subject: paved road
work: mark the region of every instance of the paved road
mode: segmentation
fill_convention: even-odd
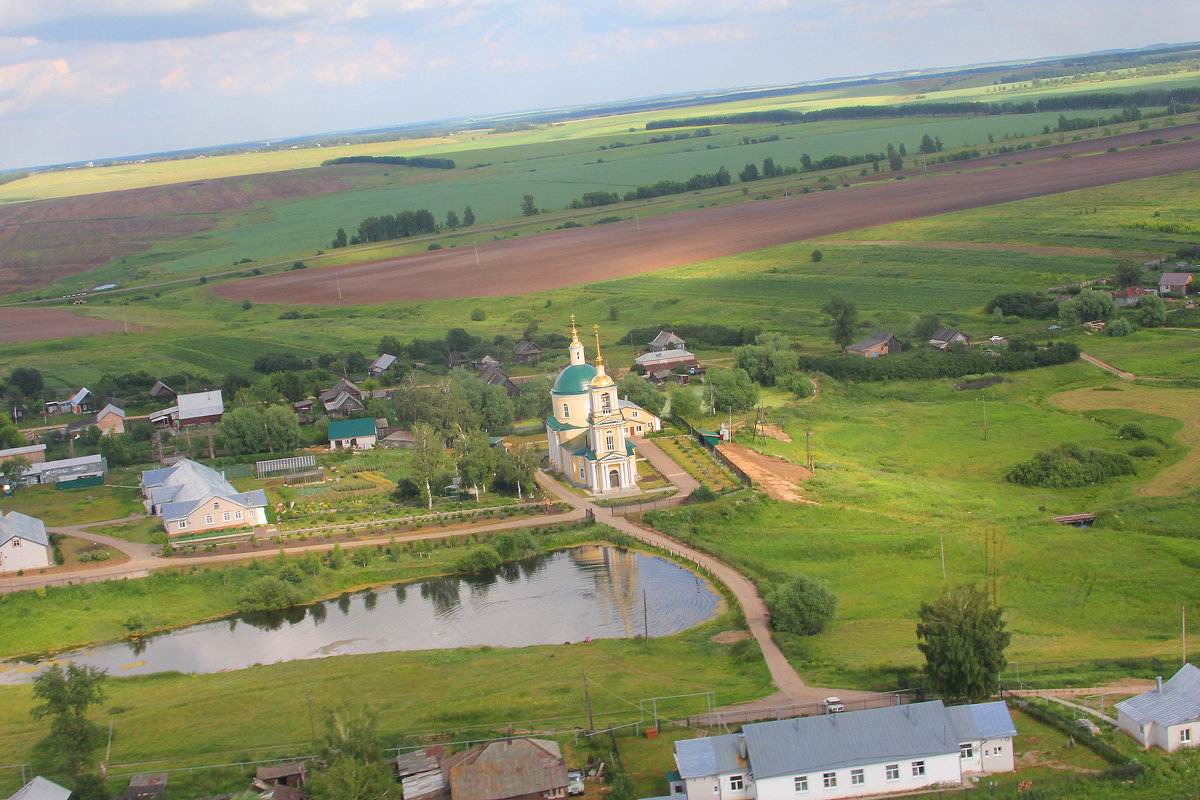
[[[676,486],[679,491],[677,496],[682,499],[700,486],[699,482],[689,474],[663,451],[654,441],[642,438],[632,437],[630,440],[634,445],[638,453],[642,455],[670,482]]]

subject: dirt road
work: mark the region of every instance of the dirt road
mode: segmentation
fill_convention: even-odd
[[[880,181],[856,187],[676,213],[642,220],[637,231],[632,222],[586,227],[481,244],[478,265],[472,248],[458,248],[329,269],[308,269],[232,282],[214,288],[215,293],[231,299],[268,303],[344,305],[450,297],[508,296],[526,287],[546,290],[627,276],[883,224],[1160,175],[1200,169],[1200,138],[1157,146],[961,173],[946,173],[902,181]]]

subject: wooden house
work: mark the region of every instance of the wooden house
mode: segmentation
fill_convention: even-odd
[[[968,336],[960,330],[942,327],[938,327],[933,333],[928,341],[930,345],[941,350],[946,350],[952,345],[957,344],[970,345],[970,341]]]
[[[1159,294],[1165,294],[1170,293],[1183,295],[1187,292],[1188,286],[1193,282],[1193,275],[1189,272],[1166,272],[1160,277]]]
[[[660,352],[672,349],[684,350],[686,345],[685,340],[672,332],[660,331],[648,344],[648,350],[651,352]]]
[[[869,337],[846,347],[844,353],[859,355],[870,358],[900,352],[901,346],[898,340],[890,333],[876,331]]]
[[[544,353],[544,349],[532,341],[526,340],[521,340],[514,348],[512,355],[512,361],[515,363],[528,363],[537,364]]]

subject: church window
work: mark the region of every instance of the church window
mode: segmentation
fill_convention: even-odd
[[[608,435],[606,438],[606,450],[611,451],[615,449],[614,440],[613,435]]]
[[[611,411],[611,396],[607,393],[601,394],[601,406],[603,411],[607,412]]]
[[[564,419],[569,417],[569,405],[565,401],[562,405],[562,414]]]

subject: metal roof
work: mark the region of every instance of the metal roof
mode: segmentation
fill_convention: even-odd
[[[9,798],[9,800],[67,800],[71,794],[71,790],[65,788],[41,776],[37,776]]]
[[[487,743],[449,757],[443,761],[443,771],[447,772],[453,800],[496,800],[564,790],[567,784],[567,770],[557,743],[551,740],[519,738]]]
[[[894,339],[893,335],[889,333],[880,331],[875,331],[872,335],[864,339],[849,345],[845,350],[852,351],[862,351],[879,345]]]
[[[1165,727],[1200,718],[1200,668],[1186,663],[1175,675],[1163,683],[1161,689],[1156,688],[1117,704],[1116,708],[1139,724],[1156,723]]]
[[[960,741],[991,739],[1006,737],[1015,737],[1017,733],[1008,708],[1003,701],[947,707],[947,712]]]
[[[9,514],[0,515],[0,545],[16,537],[44,546],[50,546],[43,522],[39,519],[25,515],[12,510]]]
[[[267,503],[265,494],[261,488],[240,494],[219,472],[189,459],[183,459],[170,468],[144,471],[141,480],[143,488],[147,490],[152,504],[159,507],[164,520],[172,520],[187,516],[201,503],[215,497],[223,498],[246,508],[264,507]]]
[[[392,365],[396,363],[398,359],[392,355],[386,353],[379,356],[372,364],[369,371],[381,373],[389,369]]]
[[[365,418],[331,421],[328,425],[328,439],[331,441],[339,439],[363,437],[376,435],[376,425],[375,418]]]
[[[562,370],[557,377],[552,388],[552,393],[559,395],[573,395],[586,394],[589,390],[591,381],[597,374],[596,368],[590,364],[584,363],[569,366]]]
[[[743,729],[753,772],[758,779],[895,760],[928,757],[959,752],[959,741],[945,707],[940,700],[928,702],[746,725]]]
[[[70,470],[77,467],[98,467],[102,473],[107,470],[107,463],[102,453],[44,462],[31,465],[22,475],[38,476],[42,474],[59,470]]]
[[[177,395],[178,415],[181,421],[200,417],[221,415],[224,411],[221,389],[212,391]]]
[[[32,454],[32,453],[45,451],[47,446],[44,444],[31,445],[19,447],[0,450],[0,458],[6,458],[11,456]]]
[[[108,404],[96,414],[96,419],[98,420],[109,413],[115,414],[123,419],[126,417],[125,411],[110,403]]]
[[[83,387],[70,398],[69,403],[73,406],[79,405],[90,393],[86,387]]]
[[[661,363],[667,363],[677,361],[683,361],[695,358],[694,354],[684,349],[679,348],[655,352],[649,352],[637,357],[635,362],[649,368],[657,365]]]
[[[685,342],[682,338],[672,332],[662,331],[661,331],[649,342],[649,346],[657,346],[664,347],[668,345],[677,342],[682,346]]]
[[[739,753],[741,736],[736,733],[718,736],[676,741],[675,746],[675,758],[679,773],[685,779],[734,773],[746,770],[749,764]]]

